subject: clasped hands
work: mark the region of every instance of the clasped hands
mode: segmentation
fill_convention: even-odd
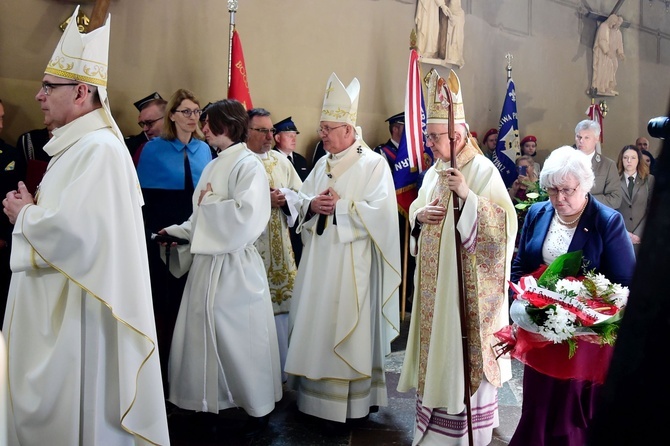
[[[439,198],[437,198],[416,212],[416,220],[422,224],[440,224],[446,215],[446,207],[441,204]],[[449,168],[442,174],[447,175],[447,182],[449,189],[465,203],[469,192],[469,188],[462,173],[456,169]]]
[[[18,184],[18,190],[14,190],[7,193],[5,198],[2,203],[4,212],[8,217],[11,224],[15,224],[18,215],[25,205],[34,204],[34,199],[23,182],[21,180]]]
[[[336,206],[337,201],[341,198],[339,196],[331,186],[328,189],[322,192],[313,199],[310,203],[310,210],[314,213],[318,214],[329,215],[333,214]]]
[[[446,208],[440,204],[440,200],[441,199],[437,198],[419,210],[416,215],[416,219],[419,223],[424,224],[440,224],[446,215]]]

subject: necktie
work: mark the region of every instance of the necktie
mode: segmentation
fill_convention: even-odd
[[[184,169],[185,173],[184,182],[184,190],[192,194],[194,191],[193,180],[187,150],[184,146]]]
[[[634,185],[634,178],[633,176],[629,176],[628,179],[628,194],[630,198],[632,198]]]
[[[293,155],[292,157],[292,155],[288,155],[288,158],[292,165],[294,165]]]

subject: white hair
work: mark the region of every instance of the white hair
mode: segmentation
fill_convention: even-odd
[[[572,178],[577,179],[582,190],[589,192],[594,185],[595,179],[590,160],[588,156],[570,146],[562,146],[552,151],[548,158],[544,162],[540,175],[540,186],[545,189],[558,186],[564,184]]]

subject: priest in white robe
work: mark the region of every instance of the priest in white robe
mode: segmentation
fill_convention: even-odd
[[[177,274],[184,272],[193,259],[177,319],[169,361],[170,401],[179,407],[190,410],[215,413],[231,407],[241,407],[250,417],[250,428],[265,427],[268,416],[282,396],[282,387],[276,329],[264,263],[254,244],[267,225],[270,217],[270,190],[263,165],[242,141],[246,139],[248,118],[243,106],[237,101],[226,99],[213,104],[207,109],[203,131],[209,144],[217,149],[219,155],[204,169],[193,196],[193,213],[189,220],[179,225],[168,226],[160,232],[191,241],[188,245],[178,245],[177,255],[170,258],[170,268]]]
[[[47,119],[55,124],[52,139],[43,147],[52,159],[33,199],[23,183],[3,201],[5,213],[15,222],[11,258],[13,274],[3,329],[7,340],[9,396],[8,444],[13,445],[166,445],[170,444],[158,354],[141,206],[143,202],[136,173],[120,132],[110,113],[107,97],[107,57],[110,30],[109,17],[104,26],[82,36],[76,26],[77,7],[46,69],[37,98]]]
[[[302,184],[299,175],[287,157],[279,152],[272,150],[274,132],[270,112],[262,108],[248,109],[249,123],[249,134],[247,140],[247,147],[257,155],[263,164],[269,181],[271,201],[271,213],[268,225],[256,241],[255,245],[263,259],[266,269],[275,318],[282,371],[282,382],[287,381],[287,375],[283,372],[288,348],[288,316],[297,270],[296,262],[291,241],[290,227],[294,226],[299,212],[298,192]]]
[[[385,159],[365,146],[356,137],[355,123],[360,83],[355,78],[346,89],[333,72],[329,80],[320,121],[320,135],[328,155],[320,159],[304,183],[301,192],[301,211],[298,232],[302,234],[304,248],[291,304],[289,350],[285,369],[289,376],[289,384],[298,392],[297,405],[301,412],[332,422],[344,423],[347,419],[365,418],[374,406],[387,405],[387,395],[384,359],[390,352],[390,343],[399,333],[399,316],[400,252],[395,191],[391,174]]]
[[[398,387],[402,393],[413,388],[417,390],[417,413],[413,445],[468,445],[468,424],[465,397],[470,398],[474,444],[481,446],[490,444],[493,428],[498,427],[497,389],[511,377],[510,359],[497,359],[492,347],[497,342],[493,334],[508,323],[507,285],[517,229],[516,213],[498,170],[480,151],[468,133],[459,80],[452,70],[446,82],[433,69],[428,75],[427,120],[427,143],[438,160],[426,173],[418,197],[410,207],[413,254],[417,256],[414,298],[406,354]],[[459,283],[455,231],[459,232],[463,280],[468,311],[466,316],[469,368],[469,395],[465,394],[464,359],[460,317]],[[448,129],[449,119],[453,119],[456,169],[452,167]],[[449,116],[445,103],[447,96],[442,88],[449,88],[453,99],[453,116]],[[460,217],[456,225],[454,219],[454,200],[460,203]]]

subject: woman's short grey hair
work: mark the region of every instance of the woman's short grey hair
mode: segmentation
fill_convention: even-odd
[[[589,157],[578,150],[570,146],[562,146],[552,151],[542,166],[540,177],[540,186],[545,189],[558,186],[563,185],[573,178],[578,180],[582,190],[590,193],[595,181],[595,177],[591,166],[591,162]]]

